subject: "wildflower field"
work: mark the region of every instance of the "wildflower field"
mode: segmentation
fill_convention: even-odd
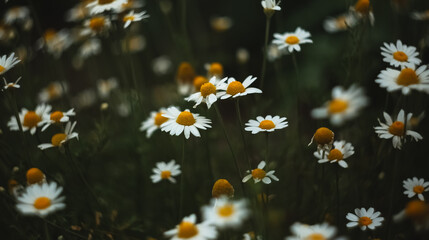
[[[429,234],[429,67],[429,2],[424,0],[348,0],[342,1],[308,0],[299,1],[259,0],[210,1],[202,0],[49,0],[37,1],[5,0],[0,6],[0,239],[27,240],[37,239],[58,240],[86,239],[193,240],[340,240],[429,240]]]

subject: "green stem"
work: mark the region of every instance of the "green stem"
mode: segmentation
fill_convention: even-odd
[[[266,149],[265,160],[267,163],[268,165],[269,160],[268,162],[269,158],[269,133],[267,132],[265,133],[266,137]]]
[[[185,171],[184,167],[185,161],[185,144],[186,140],[184,136],[183,138],[182,151],[181,162],[182,172],[181,176],[180,191],[180,195],[179,214],[179,219],[182,217],[183,213],[184,204],[184,200],[185,190],[184,192],[185,185],[184,183],[185,179],[184,175]]]
[[[246,150],[248,149],[247,147],[247,143],[245,139],[244,132],[244,127],[243,122],[241,117],[241,113],[239,105],[239,99],[236,99],[235,104],[236,110],[238,117],[240,127],[240,131],[241,137],[243,142],[244,154],[249,165],[250,170],[251,168],[251,163],[250,159]]]
[[[50,235],[47,223],[45,220],[43,224],[44,226],[45,238],[46,240],[50,240]]]
[[[78,238],[86,240],[88,238],[86,237],[69,230],[58,225],[45,219],[43,219],[44,222],[49,224],[68,233],[75,236],[75,237],[79,237]]]
[[[339,166],[335,166],[336,188],[336,200],[337,204],[336,209],[337,225],[340,226],[341,226],[340,215],[340,200],[339,183],[339,167],[341,166],[337,165]]]
[[[266,61],[267,57],[268,43],[269,33],[271,16],[267,16],[266,19],[265,39],[264,43],[263,54],[263,60],[262,64],[261,77],[260,88],[262,91],[264,82],[266,69]]]
[[[292,52],[292,58],[294,67],[297,77],[298,79],[299,77],[299,69],[298,64],[296,59],[296,55],[295,52]]]

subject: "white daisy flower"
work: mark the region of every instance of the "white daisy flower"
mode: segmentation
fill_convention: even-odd
[[[87,3],[88,2],[79,2],[73,7],[68,10],[67,11],[65,14],[65,20],[69,22],[77,22],[82,20],[89,16],[89,9],[86,7]]]
[[[172,160],[168,163],[163,162],[159,162],[156,164],[156,168],[153,168],[153,174],[151,177],[153,183],[155,183],[159,182],[164,179],[168,180],[173,183],[176,183],[176,181],[173,177],[178,175],[181,174],[180,165],[176,164],[175,161],[176,160]]]
[[[184,132],[185,138],[188,139],[191,133],[196,137],[200,137],[200,132],[199,134],[198,128],[205,130],[212,127],[210,126],[211,120],[201,116],[198,114],[192,113],[188,110],[183,111],[181,112],[178,108],[174,107],[169,107],[166,111],[162,116],[170,119],[161,125],[161,131],[169,132],[171,136],[172,134],[177,136]]]
[[[5,86],[4,85],[3,89],[14,88],[20,88],[20,85],[18,83],[21,79],[21,77],[20,77],[14,82],[7,83],[6,79],[4,78],[3,78]]]
[[[423,192],[425,192],[429,191],[429,182],[424,182],[426,181],[422,178],[418,179],[417,177],[413,177],[413,179],[409,178],[403,181],[403,186],[406,190],[404,192],[405,195],[408,195],[409,198],[413,198],[416,194],[420,200],[423,201],[425,200],[423,194]]]
[[[40,91],[38,95],[38,100],[41,102],[49,102],[55,100],[59,98],[67,91],[68,87],[67,83],[63,82],[51,82],[51,83]]]
[[[267,59],[272,62],[273,61],[274,61],[285,55],[289,55],[291,53],[285,48],[279,49],[278,45],[271,43],[270,43],[267,48],[266,52],[267,56]]]
[[[295,51],[299,52],[301,49],[300,45],[306,43],[313,43],[313,41],[308,38],[312,35],[310,33],[298,27],[295,31],[296,32],[287,32],[283,34],[275,33],[274,32],[274,37],[275,39],[271,42],[274,44],[278,45],[279,50],[280,49],[287,48],[289,52],[291,52]]]
[[[338,126],[342,125],[346,121],[355,118],[358,114],[361,109],[367,106],[369,100],[364,94],[364,89],[356,86],[357,85],[352,85],[349,89],[345,90],[340,86],[337,86],[332,89],[332,100],[325,103],[322,107],[314,109],[311,112],[312,117],[318,119],[329,118],[332,125]]]
[[[423,91],[429,94],[429,70],[427,70],[427,65],[423,65],[416,69],[414,66],[400,70],[388,68],[380,73],[375,81],[381,86],[379,87],[385,88],[389,92],[393,92],[401,89],[403,95],[408,95],[412,90]]]
[[[370,0],[358,0],[354,6],[350,7],[350,11],[351,13],[357,15],[355,16],[361,19],[369,19],[371,25],[374,25],[375,20],[374,15],[372,11],[372,6],[371,8]]]
[[[420,200],[415,199],[408,202],[405,208],[398,213],[394,215],[393,220],[397,223],[402,221],[406,219],[410,219],[413,223],[416,231],[425,230],[429,230],[429,204],[425,202]]]
[[[334,18],[335,17],[328,17],[328,18],[324,20],[323,26],[325,30],[326,31],[330,33],[336,33],[334,32],[344,31],[357,25],[357,21],[356,17],[352,14],[348,13],[344,13]]]
[[[210,81],[202,84],[198,92],[194,93],[185,99],[187,101],[194,101],[195,103],[194,108],[195,108],[200,104],[203,102],[207,104],[207,108],[209,109],[213,103],[217,101],[218,97],[223,95],[223,93],[219,92],[216,91],[221,88],[225,85],[226,78],[219,80],[215,76],[210,79]]]
[[[405,136],[410,136],[416,141],[423,139],[423,137],[418,133],[412,130],[408,130],[409,124],[405,127],[405,114],[403,109],[401,109],[397,116],[396,120],[393,121],[390,115],[385,112],[383,113],[386,123],[382,123],[378,118],[378,120],[381,126],[374,127],[375,131],[379,137],[384,139],[388,139],[392,138],[393,148],[401,149],[403,140],[405,142]],[[407,122],[409,122],[412,116],[412,113],[408,113],[407,118]]]
[[[275,171],[273,170],[272,170],[268,172],[262,169],[265,167],[266,163],[265,161],[261,161],[258,165],[256,169],[250,170],[247,171],[248,175],[247,175],[243,178],[242,182],[246,182],[250,179],[253,178],[255,184],[261,181],[266,184],[267,184],[271,183],[271,179],[276,180],[274,181],[279,181],[279,179],[274,175]]]
[[[383,61],[388,63],[393,66],[397,67],[401,66],[401,68],[408,67],[412,67],[421,63],[421,60],[417,58],[419,54],[414,46],[409,46],[402,44],[401,40],[397,40],[396,45],[392,43],[388,44],[389,43],[384,43],[384,47],[380,47],[382,51],[380,55],[384,56]]]
[[[162,124],[169,120],[167,117],[161,116],[166,113],[166,109],[164,108],[162,108],[158,111],[152,111],[149,118],[143,122],[141,124],[140,131],[148,131],[146,132],[146,136],[147,138],[151,137],[151,136],[155,130],[160,129]]]
[[[51,141],[51,143],[38,144],[38,149],[39,147],[42,151],[43,150],[54,147],[62,147],[65,143],[74,138],[78,139],[78,133],[74,132],[73,131],[76,124],[76,120],[73,124],[70,122],[67,123],[65,129],[64,133],[58,133],[52,136]]]
[[[221,99],[226,99],[231,97],[234,98],[241,96],[244,96],[248,94],[258,93],[262,93],[261,89],[251,87],[250,89],[249,86],[257,79],[251,75],[250,75],[242,83],[238,81],[237,81],[233,78],[232,77],[228,78],[227,84],[225,84],[219,87],[219,90],[224,91],[219,95]]]
[[[91,38],[91,39],[86,40],[81,46],[78,51],[78,57],[82,59],[86,59],[91,56],[94,56],[100,53],[101,53],[102,49],[101,41],[99,39],[95,38]]]
[[[429,18],[429,10],[424,10],[426,11],[419,12],[415,11],[410,14],[410,15],[412,19],[421,21],[422,20],[428,20]]]
[[[276,2],[276,0],[262,0],[261,3],[261,4],[264,9],[264,11],[280,11],[281,9],[280,5],[279,7],[280,1]]]
[[[69,121],[71,116],[75,116],[74,108],[71,109],[66,112],[56,111],[55,111],[51,113],[46,113],[43,115],[41,125],[44,124],[43,128],[40,130],[44,131],[51,125],[57,123],[64,123]]]
[[[46,50],[56,58],[59,58],[66,49],[72,45],[74,38],[68,29],[63,29],[59,31],[57,31],[53,29],[47,29],[44,33],[42,38],[38,39],[36,43],[37,48],[41,49],[41,48],[45,47]]]
[[[52,107],[50,105],[42,104],[36,107],[35,111],[30,111],[24,108],[23,108],[19,114],[19,118],[24,132],[29,130],[33,136],[36,132],[37,127],[43,125],[42,118],[45,114],[50,112]],[[7,124],[11,131],[19,131],[19,126],[17,120],[13,115],[10,120]]]
[[[244,125],[248,126],[244,129],[247,131],[251,131],[253,135],[254,134],[261,132],[273,132],[274,130],[281,129],[288,127],[288,122],[284,120],[288,119],[285,117],[279,118],[281,117],[277,116],[272,117],[271,115],[267,115],[265,118],[261,116],[257,116],[256,120],[251,119]]]
[[[15,53],[11,53],[8,58],[7,55],[3,55],[0,59],[0,75],[4,74],[5,73],[12,68],[18,63],[21,61],[16,57],[15,58]]]
[[[26,175],[27,184],[30,185],[35,184],[39,184],[46,183],[46,177],[45,175],[40,169],[36,168],[31,168],[27,170]]]
[[[172,240],[181,240],[185,239],[190,240],[199,240],[216,239],[218,234],[214,226],[207,222],[203,222],[199,224],[196,224],[196,215],[192,213],[189,217],[184,217],[180,224],[178,224],[175,228],[168,231],[164,232],[164,235]]]
[[[19,212],[26,215],[36,215],[42,217],[44,217],[51,213],[61,209],[65,208],[65,203],[63,203],[66,197],[59,197],[63,189],[62,187],[58,187],[54,181],[50,183],[44,183],[40,185],[38,184],[33,184],[27,187],[26,188],[22,195],[17,197],[17,203],[16,207]]]
[[[214,62],[210,63],[206,63],[204,66],[204,67],[207,72],[207,77],[209,78],[216,77],[218,80],[222,78],[224,73],[224,70],[222,64],[218,62]]]
[[[358,226],[364,231],[368,228],[372,230],[374,230],[376,227],[381,226],[384,219],[383,217],[379,217],[381,213],[379,212],[374,212],[374,208],[370,207],[367,211],[365,208],[358,209],[357,207],[355,210],[355,214],[351,213],[347,213],[346,217],[350,222],[345,225],[349,228],[352,228]]]
[[[133,22],[141,21],[141,20],[149,18],[150,16],[146,14],[146,11],[143,11],[139,13],[134,13],[134,10],[132,10],[132,11],[123,17],[124,27],[125,28],[126,28]]]
[[[250,214],[250,212],[247,208],[247,202],[245,199],[239,200],[234,201],[225,196],[221,196],[223,197],[212,199],[211,201],[211,205],[202,207],[202,211],[203,219],[221,229],[230,228],[239,228]]]
[[[110,95],[113,90],[118,88],[118,84],[119,85],[117,80],[115,77],[111,77],[105,80],[101,79],[97,81],[97,91],[101,99],[107,99]]]
[[[111,23],[110,19],[104,16],[100,15],[98,16],[94,16],[84,22],[84,29],[79,33],[83,36],[96,36],[94,35],[102,34],[110,28],[111,24]]]
[[[112,11],[116,12],[123,7],[122,6],[122,5],[127,3],[127,1],[125,0],[96,0],[94,1],[89,3],[85,6],[90,9],[90,14],[93,15],[105,12],[106,11]]]
[[[286,240],[309,240],[318,239],[329,240],[333,240],[337,231],[336,227],[332,226],[331,226],[327,223],[326,223],[311,225],[304,224],[297,222],[292,225],[290,229],[293,236],[286,237]]]
[[[262,236],[260,235],[255,236],[255,233],[253,232],[247,232],[249,233],[244,233],[243,235],[243,239],[241,240],[262,240]]]
[[[30,11],[28,7],[22,6],[17,6],[15,7],[9,8],[6,12],[4,16],[4,23],[8,24],[6,25],[11,25],[15,23],[16,22],[24,22],[30,19]]]
[[[317,163],[327,163],[325,162],[335,163],[337,162],[341,167],[346,168],[348,167],[348,163],[344,160],[354,154],[354,147],[350,144],[352,143],[345,143],[347,142],[343,140],[341,141],[337,141],[333,142],[334,148],[329,151],[329,153],[321,149],[315,152],[314,151],[314,156],[319,159]]]
[[[319,128],[318,128],[311,139],[310,143],[307,145],[310,146],[314,140],[317,144],[317,151],[329,151],[332,149],[332,145],[334,141],[334,135],[335,135],[333,131],[325,127],[321,127]]]

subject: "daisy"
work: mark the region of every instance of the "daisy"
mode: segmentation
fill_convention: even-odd
[[[334,145],[334,149],[330,150],[328,154],[325,154],[325,151],[321,150],[314,152],[314,156],[319,159],[317,163],[324,163],[328,162],[333,163],[337,162],[341,167],[345,168],[349,167],[346,161],[344,161],[345,159],[354,154],[354,147],[350,144],[352,143],[347,143],[344,141],[336,141],[332,144]]]
[[[393,92],[401,89],[403,95],[408,95],[412,90],[423,91],[429,94],[429,72],[426,65],[423,65],[416,69],[414,66],[400,70],[397,70],[388,68],[380,73],[375,81],[383,88],[386,88],[388,92]]]
[[[242,182],[246,182],[250,179],[253,178],[255,184],[261,181],[266,184],[267,184],[271,183],[271,179],[278,181],[280,180],[274,175],[275,171],[273,170],[272,170],[268,172],[262,169],[265,167],[266,163],[265,161],[261,161],[258,165],[256,169],[250,170],[247,171],[248,175],[243,178]]]
[[[296,32],[287,32],[283,34],[274,33],[274,37],[275,39],[271,42],[274,44],[278,45],[279,50],[280,49],[287,48],[289,52],[291,52],[295,51],[299,52],[301,49],[300,45],[306,43],[313,43],[313,41],[308,38],[312,35],[310,33],[298,27],[295,31]]]
[[[7,83],[6,79],[4,78],[3,78],[5,86],[3,87],[4,89],[13,88],[20,88],[20,85],[18,83],[21,79],[21,77],[19,77],[15,82]]]
[[[382,51],[381,54],[384,58],[383,61],[388,63],[393,66],[397,67],[401,66],[401,68],[408,67],[412,67],[415,65],[419,65],[422,61],[416,57],[419,55],[419,54],[414,46],[408,46],[404,44],[402,44],[401,40],[397,40],[396,45],[392,43],[388,44],[384,42],[384,47],[380,47]]]
[[[250,211],[247,208],[247,202],[245,199],[232,201],[225,196],[222,197],[213,199],[212,198],[210,206],[203,206],[202,211],[203,219],[221,229],[230,228],[239,228],[246,219],[250,215]]]
[[[147,138],[151,137],[151,136],[155,130],[160,129],[162,124],[169,120],[168,118],[162,115],[166,113],[166,109],[164,108],[162,108],[158,111],[153,111],[150,113],[150,117],[148,119],[141,123],[140,131],[148,131],[146,132],[146,136]]]
[[[352,85],[349,89],[345,90],[340,86],[337,86],[332,89],[332,100],[325,102],[323,106],[312,110],[311,113],[312,117],[318,119],[329,118],[332,125],[338,126],[342,125],[346,121],[355,118],[358,114],[361,109],[367,106],[369,100],[364,94],[364,89],[356,86],[357,85]]]
[[[422,178],[418,179],[417,177],[412,178],[414,179],[409,178],[403,181],[403,186],[406,190],[405,189],[404,194],[408,195],[409,198],[413,198],[416,194],[420,200],[423,201],[424,201],[424,197],[422,193],[425,192],[429,191],[429,182],[424,182],[426,181]]]
[[[121,9],[122,5],[127,3],[127,1],[125,0],[96,0],[94,1],[89,3],[85,6],[90,9],[90,14],[93,15],[105,12],[106,11],[119,11],[117,10]]]
[[[0,59],[0,75],[4,74],[5,73],[12,68],[18,63],[21,61],[16,57],[15,58],[15,53],[11,53],[8,58],[7,55],[3,55]]]
[[[42,38],[38,39],[37,43],[36,41],[36,46],[40,49],[44,47],[45,47],[46,50],[56,58],[59,58],[66,49],[72,45],[74,39],[72,35],[68,29],[63,29],[59,31],[57,31],[53,29],[47,29],[44,33]]]
[[[325,127],[320,127],[322,128],[318,128],[311,139],[310,143],[307,145],[309,146],[312,144],[313,140],[318,144],[317,148],[319,152],[320,150],[325,151],[329,151],[331,150],[334,139],[334,132],[331,130]]]
[[[381,226],[384,219],[383,217],[379,217],[381,213],[379,212],[374,212],[374,208],[370,207],[367,211],[365,208],[358,209],[357,207],[355,210],[355,214],[351,213],[347,213],[346,217],[350,222],[345,225],[349,228],[352,228],[358,226],[364,231],[368,228],[372,230],[374,230],[376,227]]]
[[[222,64],[218,62],[214,62],[212,63],[208,63],[204,66],[207,71],[207,74],[208,78],[216,77],[219,79],[223,77],[224,72]]]
[[[225,78],[219,81],[215,76],[210,79],[210,81],[202,84],[198,92],[195,93],[184,99],[187,101],[194,101],[195,103],[194,108],[195,108],[200,104],[203,102],[207,104],[207,108],[209,109],[213,103],[217,101],[218,97],[222,95],[222,93],[218,92],[217,93],[217,89],[221,88],[225,85],[224,81],[225,82],[227,78]]]
[[[424,10],[426,11],[419,12],[415,11],[411,13],[411,18],[415,20],[428,20],[429,18],[429,10]]]
[[[40,130],[44,131],[51,125],[57,123],[64,123],[69,121],[71,116],[75,116],[75,113],[73,108],[67,111],[68,112],[55,111],[51,113],[47,113],[43,115],[41,125],[44,124],[43,128]]]
[[[65,128],[65,129],[64,133],[58,133],[52,136],[51,141],[51,143],[38,144],[38,149],[39,147],[42,151],[43,150],[53,147],[62,147],[65,143],[74,138],[78,139],[78,133],[74,132],[73,131],[76,124],[76,122],[73,123],[73,124],[70,122],[68,122]]]
[[[36,215],[42,217],[44,217],[51,213],[62,209],[66,207],[64,203],[65,197],[59,197],[63,189],[62,187],[58,187],[55,182],[50,182],[52,183],[35,184],[28,186],[23,193],[23,194],[17,197],[17,203],[16,207],[19,212],[26,215]]]
[[[36,132],[37,127],[42,125],[42,118],[46,113],[50,112],[52,107],[50,105],[42,104],[36,107],[35,111],[30,111],[24,108],[23,108],[19,114],[19,120],[20,120],[23,131],[28,131],[28,129],[33,136]],[[18,131],[19,129],[19,125],[15,116],[12,116],[10,120],[7,124],[11,131]]]
[[[78,51],[78,55],[80,58],[81,59],[86,59],[91,56],[94,56],[100,53],[101,53],[102,49],[101,41],[99,39],[95,38],[91,38],[91,39],[86,40],[81,46]]]
[[[168,231],[164,232],[164,235],[172,240],[181,240],[185,239],[190,240],[200,240],[215,239],[218,234],[214,226],[211,225],[207,222],[203,222],[199,224],[196,224],[196,215],[192,213],[189,217],[184,217],[180,224],[178,224],[175,228]]]
[[[156,164],[156,168],[153,169],[153,173],[154,173],[151,177],[153,183],[156,183],[161,181],[162,180],[166,179],[173,183],[176,183],[176,181],[173,177],[178,175],[181,174],[180,165],[176,164],[175,161],[176,160],[172,160],[168,163],[163,162],[159,162]]]
[[[182,62],[179,66],[179,67],[176,74],[176,80],[178,84],[178,90],[179,94],[184,95],[189,95],[192,91],[192,84],[194,81],[195,75],[196,77],[195,71],[191,64],[187,62]],[[198,88],[197,91],[199,90]]]
[[[21,6],[16,6],[18,7],[13,7],[8,9],[5,14],[4,17],[4,22],[9,25],[11,25],[16,22],[24,22],[30,19],[30,12],[28,8],[29,7]]]
[[[338,32],[340,31],[344,31],[355,26],[357,24],[357,20],[355,16],[352,14],[348,13],[344,13],[334,18],[335,17],[330,17],[325,20],[324,21],[323,26],[325,30],[326,31],[330,33]]]
[[[94,16],[84,22],[84,29],[81,31],[81,35],[86,36],[90,35],[93,36],[95,35],[104,33],[106,30],[110,28],[111,24],[111,23],[110,19],[104,16],[100,15],[101,16]]]
[[[49,102],[55,100],[59,98],[67,91],[68,87],[66,83],[64,82],[51,82],[51,83],[40,91],[38,95],[38,100],[41,102]]]
[[[150,16],[146,14],[146,11],[143,11],[139,13],[134,13],[134,10],[132,10],[132,11],[123,17],[124,27],[125,28],[126,28],[133,22],[141,21],[141,20],[149,18]]]
[[[267,115],[264,119],[262,116],[258,116],[255,120],[251,119],[244,125],[248,126],[244,129],[247,131],[251,131],[253,135],[254,134],[261,132],[272,132],[277,129],[282,129],[288,127],[288,122],[286,121],[286,117],[279,118],[281,117],[277,116],[272,117],[271,115]]]
[[[198,128],[205,130],[212,127],[210,126],[211,120],[201,116],[198,114],[192,113],[188,110],[183,111],[181,112],[178,108],[174,107],[169,107],[166,111],[162,116],[170,119],[161,125],[161,131],[169,132],[171,136],[172,134],[177,136],[184,132],[185,138],[188,139],[191,133],[196,137],[200,137],[200,132],[199,134]]]
[[[372,26],[373,24],[374,26],[375,19],[373,14],[372,9],[370,2],[370,0],[358,0],[354,6],[350,7],[350,11],[351,13],[357,15],[355,16],[361,19],[368,18]]]
[[[264,8],[264,12],[271,15],[275,12],[273,11],[280,11],[281,9],[280,5],[279,7],[280,1],[276,2],[276,0],[262,0],[261,3],[262,7]]]
[[[244,233],[243,236],[243,240],[262,240],[262,236],[260,235],[255,236],[255,233],[253,232],[247,232],[249,233]]]
[[[422,201],[415,199],[410,201],[409,201],[404,209],[394,216],[393,219],[396,222],[400,222],[406,219],[409,219],[413,221],[416,230],[429,229],[429,204],[423,201]]]
[[[291,227],[291,232],[293,236],[286,237],[286,240],[310,240],[317,239],[332,240],[334,237],[337,231],[336,227],[332,226],[331,226],[327,223],[326,223],[311,225],[304,224],[297,222],[298,223],[294,223]]]
[[[26,173],[27,184],[29,185],[37,183],[42,184],[42,183],[46,183],[46,177],[45,175],[40,169],[36,168],[30,168]]]
[[[233,197],[234,195],[234,187],[230,184],[228,180],[224,179],[218,179],[214,184],[212,190],[212,197],[214,198],[218,198],[222,196]]]
[[[262,93],[261,89],[251,87],[250,89],[249,86],[257,79],[251,75],[250,75],[242,83],[238,81],[237,81],[233,78],[232,77],[228,78],[227,84],[225,84],[219,87],[219,91],[220,90],[225,92],[221,92],[221,96],[220,94],[221,99],[226,99],[231,97],[234,98],[241,96],[244,96],[248,94],[258,93]]]
[[[111,77],[106,80],[101,79],[97,81],[97,91],[101,99],[107,99],[110,95],[113,90],[118,88],[118,84],[119,85],[117,80],[115,77]]]
[[[401,109],[397,116],[396,120],[393,121],[390,115],[385,112],[383,113],[386,123],[382,123],[378,118],[378,120],[381,126],[374,127],[375,131],[379,137],[384,139],[388,139],[392,138],[393,148],[401,149],[403,140],[405,144],[405,138],[407,135],[412,137],[416,141],[423,139],[423,137],[418,133],[412,130],[408,130],[409,126],[405,126],[405,114],[403,109]],[[412,113],[408,113],[407,118],[407,122],[409,122],[412,116]]]

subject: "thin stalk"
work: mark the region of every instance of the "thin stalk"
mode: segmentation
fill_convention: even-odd
[[[251,163],[250,159],[246,150],[248,149],[247,147],[247,143],[244,136],[244,127],[243,122],[241,117],[241,113],[239,105],[239,100],[238,98],[235,102],[236,111],[237,113],[240,127],[240,131],[241,137],[243,142],[244,154],[249,165],[250,170],[251,168]]]
[[[47,223],[45,220],[43,223],[44,227],[45,237],[46,240],[50,240],[50,235]]]
[[[264,79],[265,79],[266,65],[267,54],[268,44],[269,33],[271,17],[267,15],[266,20],[265,38],[263,52],[263,60],[262,64],[261,77],[260,87],[261,91],[263,89]]]
[[[68,233],[75,236],[75,237],[79,237],[78,238],[86,240],[88,238],[86,237],[69,230],[58,225],[43,218],[42,218],[44,222],[49,224]]]
[[[267,163],[268,165],[269,153],[269,133],[267,132],[265,133],[266,139],[266,147],[265,160]]]
[[[180,195],[179,214],[179,219],[181,218],[183,214],[184,202],[184,196],[185,190],[184,192],[185,185],[184,183],[185,179],[184,175],[185,171],[184,167],[185,159],[185,144],[186,140],[184,136],[183,138],[182,151],[181,162],[182,172],[181,176],[180,189]]]
[[[340,221],[340,199],[339,182],[339,166],[335,166],[335,173],[336,181],[335,179],[336,187],[336,209],[337,225],[340,226],[341,226]]]
[[[296,55],[295,52],[292,52],[292,57],[294,68],[298,79],[299,75],[299,69],[298,64],[296,59]]]

